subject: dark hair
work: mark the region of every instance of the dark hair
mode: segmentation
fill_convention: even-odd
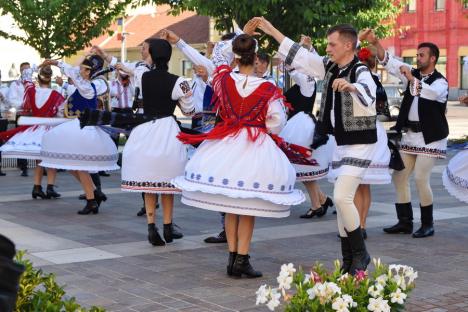
[[[234,38],[236,35],[236,33],[232,32],[230,33],[224,34],[221,38],[222,41],[230,40]]]
[[[430,52],[430,56],[435,56],[435,63],[437,63],[439,57],[440,51],[439,53],[439,48],[434,44],[430,42],[423,42],[418,45],[418,49],[423,48],[429,48]]]
[[[232,44],[232,49],[235,54],[239,57],[239,65],[253,65],[255,61],[256,52],[256,42],[253,37],[246,34],[242,34],[237,37],[234,40]]]
[[[154,69],[168,71],[168,63],[170,60],[172,53],[172,48],[171,44],[167,41],[163,39],[152,39],[149,43],[149,52],[151,56],[153,64]]]
[[[49,84],[51,81],[52,74],[53,74],[51,66],[44,66],[40,68],[37,78],[39,83],[44,84]]]
[[[336,32],[338,32],[340,36],[341,37],[346,39],[352,42],[353,46],[353,49],[356,49],[357,45],[358,38],[358,34],[354,27],[352,25],[348,24],[340,24],[329,28],[326,35],[328,36]]]
[[[21,67],[26,66],[30,66],[30,63],[28,62],[24,62],[20,64],[20,70],[21,68]]]
[[[269,64],[270,62],[270,57],[267,53],[263,52],[258,52],[257,55],[258,60],[264,63],[265,63]]]

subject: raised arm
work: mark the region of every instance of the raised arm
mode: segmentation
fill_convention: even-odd
[[[297,43],[285,36],[268,21],[263,18],[259,25],[259,28],[269,35],[273,37],[280,45],[278,52],[281,58],[284,59],[285,64],[290,65],[298,71],[310,76],[321,78],[325,77],[325,65],[326,59],[313,52],[310,52],[306,49],[302,47]]]

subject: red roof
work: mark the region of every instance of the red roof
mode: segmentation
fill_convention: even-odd
[[[196,12],[186,11],[177,16],[168,14],[169,8],[167,4],[158,6],[155,14],[128,16],[125,20],[125,32],[130,33],[126,39],[127,48],[137,47],[142,44],[145,39],[156,36],[161,30],[166,28],[173,31],[190,44],[199,43],[206,43],[209,39],[209,17],[196,15]],[[117,24],[113,23],[109,29],[115,32],[112,36],[106,34],[92,40],[91,45],[98,45],[102,48],[107,49],[115,49],[121,47],[121,41],[117,40]]]

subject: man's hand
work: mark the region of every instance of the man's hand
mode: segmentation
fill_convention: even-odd
[[[252,36],[257,35],[261,35],[257,32],[255,32],[261,21],[261,18],[257,17],[255,17],[251,19],[244,25],[243,32],[248,35]]]
[[[400,73],[404,75],[407,79],[410,82],[414,82],[412,81],[416,78],[412,75],[411,70],[409,67],[403,65],[403,66],[400,67]]]
[[[276,32],[276,28],[267,20],[263,17],[261,17],[261,20],[258,26],[258,28],[262,30],[264,32],[269,35],[272,35],[275,30]]]
[[[58,61],[57,60],[45,59],[42,64],[39,65],[39,67],[47,66],[52,65],[56,66],[58,65]]]
[[[468,105],[468,95],[464,96],[460,96],[459,99],[460,103],[463,104]]]
[[[342,78],[338,78],[333,81],[332,88],[335,92],[353,92],[357,91],[356,87],[354,85]]]
[[[181,38],[172,31],[167,29],[163,29],[161,32],[160,38],[166,40],[172,44],[176,44],[180,39]]]
[[[358,37],[360,42],[365,41],[366,41],[374,45],[378,42],[378,39],[373,29],[367,28],[360,30]]]
[[[207,82],[208,80],[208,73],[207,68],[201,65],[194,65],[193,68],[195,74],[203,79],[204,82]]]

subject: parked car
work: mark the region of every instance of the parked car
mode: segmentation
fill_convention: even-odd
[[[390,120],[382,120],[385,121],[395,121],[397,118],[400,111],[400,107],[403,99],[404,88],[402,84],[395,85],[397,84],[393,84],[391,85],[383,85],[387,95],[387,98],[390,115]]]

